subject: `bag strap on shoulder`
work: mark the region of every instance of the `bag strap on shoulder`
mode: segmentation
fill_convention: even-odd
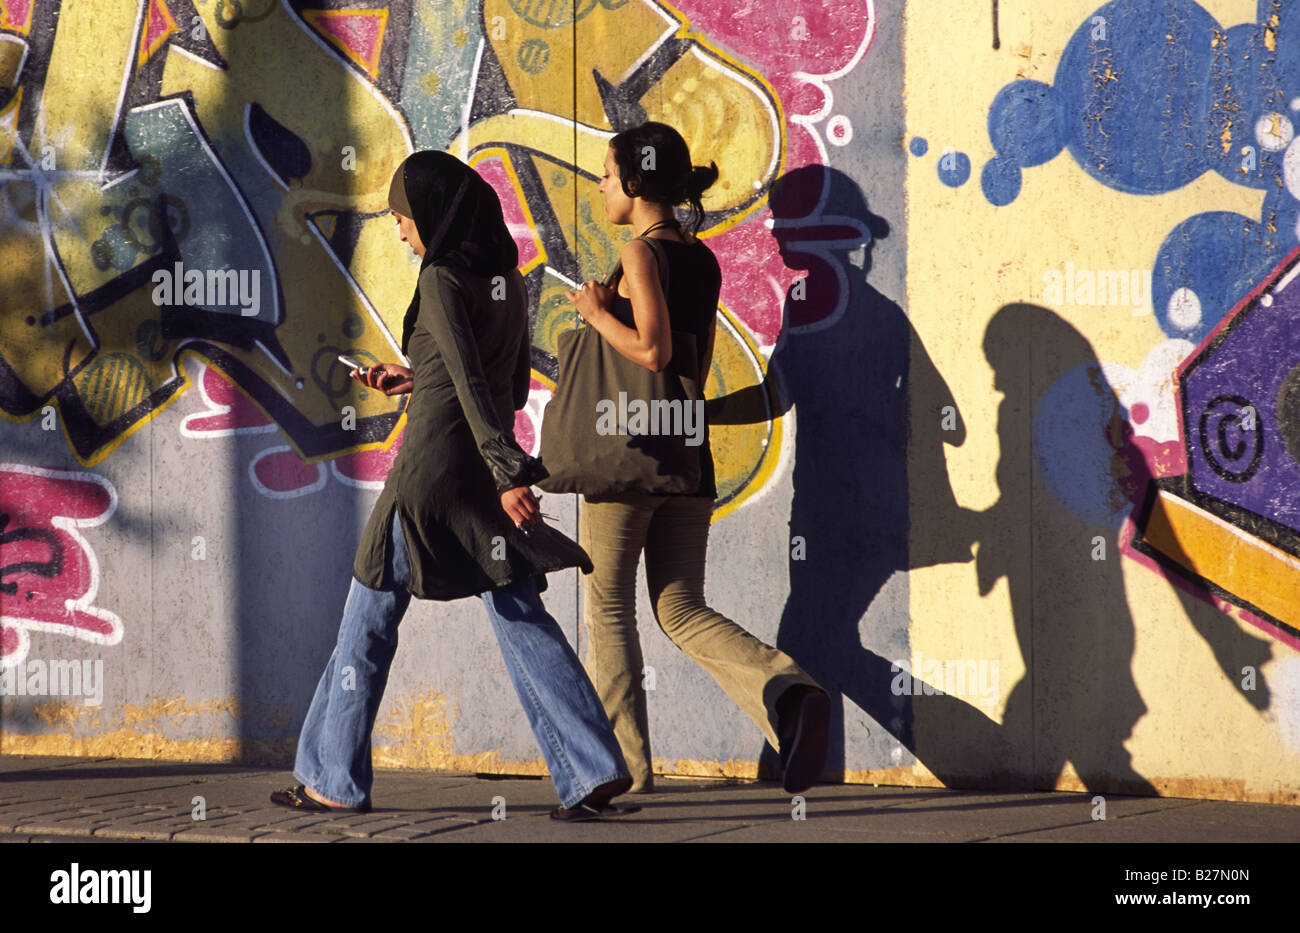
[[[669,267],[666,254],[661,244],[654,238],[646,236],[634,238],[645,242],[650,248],[655,257],[660,281],[666,299],[670,285]],[[615,287],[623,273],[622,261],[620,257],[606,280],[607,287]]]
[[[666,254],[660,242],[655,238],[645,236],[637,238],[648,244],[655,256],[662,288],[666,302],[669,289],[669,267]]]
[[[644,236],[635,238],[643,241],[649,246],[655,257],[662,289],[666,300],[669,288],[669,269],[666,255],[661,244],[656,242],[654,238]],[[616,288],[623,273],[621,257],[605,280],[606,287]],[[574,329],[585,326],[585,321],[579,316]]]

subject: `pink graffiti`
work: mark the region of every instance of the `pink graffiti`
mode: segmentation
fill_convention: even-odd
[[[517,411],[513,430],[517,443],[528,454],[536,456],[540,449],[540,435],[544,409],[553,394],[549,388],[534,377],[530,384],[529,396],[524,408]]]
[[[796,0],[780,4],[717,4],[707,0],[685,0],[675,4],[697,29],[756,67],[778,95],[786,123],[785,172],[828,162],[819,127],[833,145],[849,142],[848,124],[841,118],[831,119],[835,96],[830,83],[855,68],[869,49],[876,26],[872,0]],[[824,176],[796,191],[784,190],[775,215],[768,209],[709,241],[725,271],[721,301],[767,346],[774,344],[781,329],[784,310],[789,310],[787,325],[793,329],[822,327],[837,321],[848,303],[848,283],[842,262],[832,253],[852,248],[870,238],[858,221],[824,214],[829,178]],[[810,293],[787,308],[786,295],[797,279],[806,276]],[[801,254],[790,265],[783,261],[781,252]]]
[[[1142,435],[1135,435],[1132,439],[1132,444],[1140,451],[1153,478],[1160,478],[1184,475],[1187,471],[1186,452],[1179,440],[1159,442]]]
[[[849,296],[849,284],[841,254],[871,240],[871,234],[859,220],[822,213],[829,176],[815,169],[800,185],[783,188],[770,207],[753,220],[708,240],[725,271],[720,301],[766,345],[774,344],[781,330],[784,314],[789,314],[784,323],[794,331],[832,325],[845,310]],[[802,277],[807,291],[799,301],[785,301],[790,289]]]
[[[504,219],[518,248],[520,268],[525,267],[539,256],[538,246],[516,191],[510,180],[503,161],[498,156],[478,162],[474,167],[478,174],[494,188],[501,203]]]
[[[271,498],[292,498],[315,492],[324,487],[329,479],[323,463],[307,463],[290,446],[275,446],[264,450],[253,457],[249,464],[250,480],[258,492]]]
[[[842,76],[856,65],[869,48],[876,27],[872,0],[791,0],[781,3],[749,2],[722,4],[709,0],[681,0],[673,5],[688,17],[694,30],[706,35],[754,66],[769,82],[780,98],[790,132],[785,162],[788,169],[825,162],[823,146],[812,125],[826,118],[833,107],[834,93],[827,82]]]
[[[196,438],[211,438],[237,434],[273,432],[278,429],[236,386],[223,372],[205,364],[196,378],[206,410],[185,416],[181,425],[181,435]],[[323,489],[329,480],[324,463],[307,463],[290,446],[280,445],[262,450],[250,460],[248,469],[250,481],[259,494],[272,498],[293,498]],[[354,452],[337,458],[330,463],[330,470],[341,483],[366,488],[377,488],[381,486],[401,445],[401,433],[387,448]]]
[[[33,0],[7,0],[0,4],[0,27],[21,30],[25,30],[30,24]]]
[[[364,488],[381,488],[404,440],[404,427],[388,447],[355,452],[338,457],[331,461],[331,468],[336,478],[346,484]]]
[[[108,480],[94,474],[8,463],[0,465],[0,662],[5,666],[20,664],[27,656],[30,632],[37,631],[66,635],[96,644],[109,645],[120,643],[124,629],[118,615],[94,605],[99,583],[99,570],[95,552],[80,530],[104,524],[117,508],[117,494]]]
[[[274,424],[221,371],[212,366],[204,365],[196,381],[207,410],[184,417],[181,426],[181,434],[188,437],[209,436],[224,436],[236,433],[257,433],[276,430]]]

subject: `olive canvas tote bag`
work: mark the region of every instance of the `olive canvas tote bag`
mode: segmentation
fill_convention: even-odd
[[[694,334],[672,330],[672,360],[662,372],[655,373],[625,358],[591,326],[582,325],[557,337],[558,380],[555,393],[545,409],[541,431],[540,457],[550,476],[538,484],[544,491],[581,493],[591,497],[614,496],[627,493],[676,494],[696,492],[700,482],[700,450],[704,437],[704,402],[699,377],[699,349]],[[642,237],[655,253],[664,294],[668,295],[668,267],[663,249],[653,238]],[[620,262],[608,278],[608,284],[614,287],[622,273]]]

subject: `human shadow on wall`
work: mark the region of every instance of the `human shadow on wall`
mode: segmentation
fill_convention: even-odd
[[[913,567],[971,560],[972,513],[958,507],[948,481],[942,444],[962,444],[966,432],[950,392],[901,308],[868,282],[873,242],[889,235],[888,221],[870,211],[859,187],[843,173],[825,166],[808,166],[781,177],[770,192],[774,233],[785,265],[807,273],[786,292],[781,335],[762,383],[710,402],[710,424],[753,423],[768,418],[768,400],[777,414],[796,410],[790,527],[789,593],[775,641],[828,690],[832,698],[831,742],[826,769],[832,775],[846,771],[845,724],[847,699],[871,717],[854,728],[866,737],[865,766],[874,771],[911,768],[897,750],[900,743],[947,786],[1007,786],[1015,779],[1002,729],[982,709],[960,697],[935,692],[935,686],[894,667],[894,661],[911,662],[907,577],[882,594],[890,578]],[[909,448],[912,453],[914,501],[924,501],[916,516],[909,510]],[[764,746],[759,773],[776,773],[776,755]],[[909,551],[909,529],[915,517],[927,530]],[[848,260],[857,249],[862,251],[860,270]],[[913,729],[917,717],[927,723],[925,730]]]
[[[1053,788],[1069,760],[1088,789],[1155,795],[1157,790],[1135,770],[1124,744],[1146,709],[1131,671],[1136,635],[1126,593],[1116,531],[1152,481],[1090,343],[1073,327],[1046,307],[1014,303],[999,309],[987,326],[982,348],[994,372],[993,390],[1003,393],[997,416],[999,458],[995,473],[1000,499],[980,515],[976,572],[981,597],[1006,577],[1015,633],[1026,672],[1010,691],[1003,717],[1004,729],[1024,742],[1021,765],[1035,787]]]
[[[1226,613],[1215,605],[1213,597],[1195,570],[1195,563],[1175,542],[1171,542],[1166,556],[1188,571],[1191,580],[1159,563],[1150,568],[1168,581],[1178,598],[1191,626],[1211,650],[1218,666],[1227,680],[1247,703],[1261,713],[1271,707],[1271,690],[1262,671],[1265,664],[1273,659],[1272,645],[1268,640],[1244,632]]]
[[[1146,709],[1133,678],[1134,626],[1124,585],[1124,559],[1117,546],[1119,525],[1153,492],[1153,477],[1091,346],[1076,329],[1050,310],[1026,303],[1002,307],[988,324],[983,351],[995,372],[994,388],[1005,394],[999,409],[998,502],[981,515],[977,569],[980,593],[987,594],[1001,577],[1006,576],[1017,637],[1027,673],[1010,691],[1003,722],[1010,735],[1033,735],[1035,786],[1053,787],[1068,759],[1087,788],[1154,795],[1152,784],[1136,772],[1123,744]],[[1190,624],[1209,647],[1226,678],[1254,709],[1267,709],[1271,695],[1261,676],[1254,690],[1241,688],[1241,666],[1259,668],[1272,656],[1269,643],[1241,630],[1190,586],[1171,580]]]
[[[977,571],[981,593],[988,593],[1001,576],[1007,577],[1017,636],[1028,673],[1012,690],[1003,719],[1007,730],[1033,730],[1035,782],[1051,787],[1068,759],[1089,791],[1105,787],[1134,793],[1155,794],[1149,782],[1135,772],[1123,744],[1146,709],[1133,678],[1134,626],[1124,586],[1123,561],[1114,531],[1153,491],[1153,478],[1090,345],[1078,331],[1049,309],[1019,303],[1001,308],[988,326],[983,349],[995,372],[995,388],[1006,394],[997,418],[1001,453],[996,475],[1002,498],[983,515]],[[1241,687],[1240,667],[1250,664],[1257,671],[1271,656],[1270,644],[1239,629],[1191,587],[1171,580],[1190,624],[1209,647],[1226,678],[1254,709],[1267,709],[1271,694],[1261,678],[1253,691]],[[1026,491],[1033,508],[1032,521],[1025,500]]]

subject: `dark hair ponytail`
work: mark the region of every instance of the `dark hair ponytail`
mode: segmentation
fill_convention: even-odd
[[[624,192],[628,197],[640,197],[647,201],[673,207],[684,204],[688,205],[690,213],[688,224],[692,232],[698,231],[704,221],[705,213],[701,200],[703,193],[717,181],[719,174],[716,164],[712,162],[707,166],[692,166],[688,145],[676,130],[664,123],[648,122],[616,134],[610,141]]]
[[[703,193],[717,181],[719,173],[715,163],[711,161],[708,166],[692,166],[684,186],[684,197],[678,203],[687,203],[690,209],[690,217],[688,222],[693,233],[698,231],[703,222],[705,214],[701,199]]]

